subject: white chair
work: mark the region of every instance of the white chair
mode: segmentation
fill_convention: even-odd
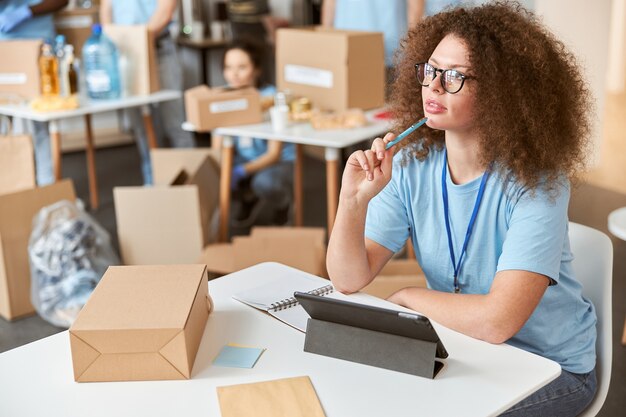
[[[597,357],[596,371],[597,377],[597,392],[591,403],[579,416],[590,417],[596,416],[602,407],[607,395],[611,376],[612,356],[612,285],[613,251],[612,243],[608,236],[601,232],[592,228],[575,223],[569,222],[569,234],[572,252],[574,256],[573,266],[576,278],[583,284],[583,295],[594,304],[598,318],[597,327],[597,341],[596,345]]]

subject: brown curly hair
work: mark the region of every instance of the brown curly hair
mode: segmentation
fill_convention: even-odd
[[[565,176],[572,179],[583,169],[589,144],[590,128],[591,97],[574,57],[559,40],[528,11],[516,2],[496,2],[477,7],[449,9],[445,12],[427,18],[411,29],[403,40],[396,61],[397,77],[392,87],[391,103],[397,131],[406,129],[423,115],[421,88],[416,78],[414,64],[428,61],[435,48],[445,36],[451,34],[461,39],[467,47],[473,75],[476,79],[474,110],[476,127],[480,138],[481,162],[486,165],[494,162],[493,168],[508,178],[512,178],[531,190],[537,189],[540,185],[548,191],[555,191],[557,182]],[[405,142],[405,163],[412,157],[422,160],[427,156],[431,147],[442,148],[444,143],[444,132],[423,126]]]

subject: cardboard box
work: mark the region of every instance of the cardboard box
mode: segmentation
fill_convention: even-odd
[[[74,55],[81,58],[82,52],[82,48],[87,39],[91,36],[92,29],[92,25],[99,22],[99,7],[93,7],[88,9],[82,8],[64,9],[54,15],[54,22],[57,33],[65,36],[67,43],[74,46]]]
[[[318,276],[327,276],[325,265],[326,248],[325,241],[325,228],[275,227],[253,227],[250,236],[241,236],[233,238],[232,243],[210,245],[206,247],[199,261],[206,264],[209,271],[221,274],[228,274],[263,262],[272,261],[278,262]]]
[[[30,189],[36,186],[34,158],[34,151],[32,141],[30,135],[15,135],[8,136],[0,135],[0,195]]]
[[[254,88],[231,89],[217,88],[212,89],[205,85],[200,85],[185,91],[184,98],[187,121],[193,125],[197,131],[209,131],[215,128],[237,125],[259,123],[263,121],[259,91]]]
[[[205,265],[173,265],[169,266],[110,266],[69,330],[74,376],[76,382],[143,380],[189,379],[209,314],[208,293],[208,277]]]
[[[146,95],[160,90],[158,63],[154,41],[149,33],[146,25],[105,25],[103,29],[105,34],[113,41],[118,49],[119,54],[125,56],[128,62],[126,74],[121,77],[127,85],[123,88],[131,95]]]
[[[40,78],[39,74],[38,61],[42,44],[41,40],[4,40],[0,42],[0,70],[0,93],[4,94],[13,95],[19,100],[29,100],[40,95]]]
[[[413,259],[391,259],[387,264],[373,281],[361,291],[368,294],[385,299],[400,289],[411,286],[420,287],[427,287],[425,276],[417,261]]]
[[[73,184],[69,179],[47,186],[8,194],[0,195],[0,315],[9,320],[36,312],[31,303],[30,292],[31,275],[28,254],[28,244],[32,228],[32,222],[34,217],[40,209],[63,199],[72,201],[76,199]]]
[[[215,151],[208,149],[156,149],[151,154],[155,186],[149,187],[116,187],[113,191],[119,243],[123,263],[131,265],[146,264],[169,264],[192,263],[198,259],[204,246],[214,240],[213,236],[216,231],[212,224],[212,218],[218,206],[219,186],[219,166],[214,157]]]
[[[383,35],[378,32],[345,31],[319,27],[281,29],[277,30],[276,54],[277,84],[279,91],[289,90],[292,94],[309,98],[315,107],[325,110],[343,111],[352,108],[370,109],[384,106],[385,77]]]

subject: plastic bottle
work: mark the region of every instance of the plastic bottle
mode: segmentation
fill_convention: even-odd
[[[286,129],[289,123],[289,107],[287,104],[287,98],[284,92],[279,92],[275,94],[274,105],[270,110],[270,117],[272,126],[274,130],[278,132],[282,131]]]
[[[68,94],[71,95],[77,94],[78,90],[78,80],[77,63],[74,56],[73,45],[64,45],[65,64],[67,65],[67,76],[66,80],[68,89]]]
[[[58,71],[59,88],[59,92],[60,96],[65,97],[69,96],[68,77],[68,69],[65,54],[65,36],[61,35],[57,35],[55,39],[54,50],[55,55],[57,59]]]
[[[41,89],[41,94],[44,96],[54,96],[59,94],[58,71],[58,65],[56,57],[53,52],[52,46],[48,43],[43,43],[41,53],[39,60],[39,65]]]
[[[120,79],[118,64],[118,54],[117,49],[111,40],[102,33],[102,27],[98,24],[94,24],[92,28],[92,35],[85,43],[82,50],[83,66],[85,77],[88,96],[93,99],[112,99],[120,97]]]

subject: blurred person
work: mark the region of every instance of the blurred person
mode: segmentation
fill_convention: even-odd
[[[68,0],[1,0],[0,5],[0,41],[15,39],[44,39],[52,41],[56,35],[52,14],[62,9],[68,4]],[[33,133],[33,143],[35,152],[36,174],[37,184],[42,187],[55,181],[53,170],[50,139],[48,129],[48,123],[32,121]]]
[[[293,144],[255,138],[236,137],[234,142],[235,156],[235,164],[232,172],[231,187],[233,194],[240,204],[240,209],[235,216],[235,225],[243,228],[250,227],[255,221],[264,217],[262,213],[268,215],[270,223],[281,225],[287,223],[293,185],[293,162],[295,158],[295,148]],[[261,72],[262,52],[258,45],[248,40],[240,40],[234,42],[226,48],[223,63],[223,75],[230,88],[257,87],[262,97],[273,96],[276,92],[274,85],[262,84]],[[221,137],[215,137],[213,145],[217,148],[221,147]]]
[[[102,24],[111,24],[132,25],[145,24],[154,41],[157,54],[160,86],[164,89],[181,91],[183,87],[182,67],[180,63],[176,45],[169,32],[169,26],[177,6],[177,0],[100,0],[100,19]],[[195,145],[192,134],[182,130],[181,125],[185,120],[183,98],[175,100],[167,101],[151,106],[153,110],[153,120],[160,143],[164,143],[163,136],[167,136],[172,146],[178,148],[191,147]],[[134,108],[127,111],[129,117],[137,138],[137,142],[142,162],[142,172],[146,186],[152,184],[152,174],[149,151],[145,129],[140,109]]]

